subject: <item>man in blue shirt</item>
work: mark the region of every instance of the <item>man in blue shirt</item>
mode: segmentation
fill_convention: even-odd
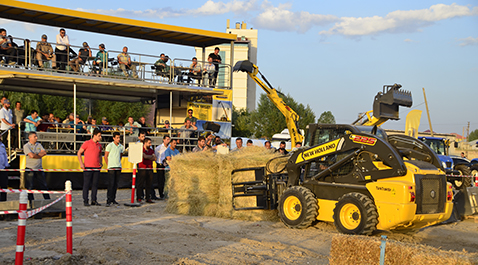
[[[28,116],[24,119],[25,125],[25,132],[33,132],[37,131],[37,126],[40,125],[41,121],[41,119],[39,116],[37,111],[36,110],[32,110],[31,113],[32,114]]]
[[[166,149],[165,154],[164,153],[165,158],[163,162],[163,165],[166,165],[166,168],[169,169],[169,163],[167,162],[171,161],[172,157],[178,155],[179,155],[179,150],[176,149],[177,141],[178,140],[175,139],[171,140],[169,148]]]

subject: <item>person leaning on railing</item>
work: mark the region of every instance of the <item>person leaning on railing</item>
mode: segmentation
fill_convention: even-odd
[[[41,38],[41,42],[38,42],[36,46],[36,53],[37,51],[36,57],[38,64],[40,68],[43,68],[43,61],[45,60],[52,61],[52,68],[56,70],[56,56],[53,52],[53,48],[52,48],[51,44],[47,43],[47,35],[43,34]]]
[[[87,42],[83,42],[82,46],[84,47],[80,49],[79,50],[78,57],[70,61],[68,64],[75,72],[79,72],[79,67],[80,65],[84,65],[87,61],[89,57],[92,57],[92,53],[90,48]]]

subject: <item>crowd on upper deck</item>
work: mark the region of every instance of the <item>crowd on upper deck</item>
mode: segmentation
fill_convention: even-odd
[[[91,67],[89,74],[94,75],[100,75],[104,74],[109,65],[118,65],[119,71],[127,78],[131,76],[134,78],[139,78],[137,69],[138,63],[131,60],[131,56],[128,52],[128,47],[124,46],[121,53],[118,54],[116,58],[110,58],[104,43],[98,44],[98,51],[94,58],[92,50],[86,41],[82,43],[82,47],[76,52],[72,49],[69,37],[64,28],[59,29],[54,50],[45,33],[41,37],[41,41],[37,43],[35,48],[33,48],[29,39],[25,39],[23,45],[19,46],[11,35],[7,35],[6,29],[0,27],[0,65],[17,66],[25,66],[26,61],[31,60],[33,64],[37,66],[40,71],[46,68],[46,62],[50,62],[51,69],[55,71],[67,73],[71,72],[76,73],[82,72],[85,65],[90,62],[89,66]],[[216,85],[222,59],[219,54],[220,48],[216,47],[213,53],[209,54],[204,66],[197,62],[197,57],[192,58],[192,64],[188,67],[175,67],[174,72],[168,63],[169,56],[161,53],[159,58],[152,67],[155,71],[155,75],[169,78],[177,77],[177,82],[182,83],[186,82],[189,83],[196,79],[199,86],[204,79],[204,85],[212,87]],[[71,71],[66,70],[68,65]]]

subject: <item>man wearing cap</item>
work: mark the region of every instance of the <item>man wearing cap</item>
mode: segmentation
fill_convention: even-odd
[[[96,73],[99,74],[100,74],[100,70],[102,70],[107,67],[108,61],[108,54],[105,50],[105,46],[104,44],[100,44],[99,46],[99,50],[93,62],[93,65],[96,66]]]
[[[43,60],[47,60],[52,61],[52,68],[56,69],[56,56],[53,52],[53,50],[52,46],[48,43],[47,42],[47,35],[43,33],[42,37],[41,42],[38,42],[36,48],[36,58],[38,62],[39,67],[42,68],[43,66]]]
[[[15,124],[13,122],[13,118],[12,111],[10,108],[10,101],[6,98],[3,102],[3,106],[1,110],[0,111],[0,119],[1,123],[0,130],[2,133],[7,130],[11,127],[13,129],[15,128]],[[2,142],[3,142],[5,146],[8,146],[8,133],[5,133],[2,138]],[[14,135],[15,130],[12,130],[12,145],[16,142],[14,138],[15,134]]]
[[[128,52],[128,48],[126,46],[124,47],[123,48],[123,52],[118,55],[117,57],[119,65],[123,72],[126,78],[127,76],[128,78],[128,70],[131,70],[134,78],[138,78],[138,76],[136,72],[136,68],[133,64],[132,66],[130,55],[126,52]]]
[[[209,57],[211,57],[214,65],[215,67],[214,79],[212,80],[212,84],[209,84],[213,86],[216,84],[216,83],[219,70],[219,64],[221,64],[222,60],[221,56],[219,55],[219,51],[220,51],[219,47],[215,47],[214,52],[214,53],[209,54]]]
[[[112,129],[112,127],[110,126],[106,117],[102,117],[102,121],[100,126],[98,126],[101,131],[113,130]]]
[[[87,42],[83,42],[83,48],[79,49],[78,57],[70,61],[68,64],[75,72],[79,72],[79,65],[83,65],[87,62],[89,57],[92,57],[92,53],[90,48]]]
[[[166,120],[164,123],[164,129],[170,129],[171,127],[170,128],[170,124],[169,120]]]

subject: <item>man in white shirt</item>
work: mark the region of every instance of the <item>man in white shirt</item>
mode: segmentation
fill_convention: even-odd
[[[55,52],[57,60],[59,65],[59,69],[64,71],[66,67],[68,60],[68,54],[70,50],[69,38],[66,34],[66,32],[64,28],[60,29],[60,33],[56,37],[56,42],[57,44],[55,48]]]
[[[0,130],[2,133],[10,128],[14,129],[15,128],[15,124],[13,122],[13,118],[12,111],[10,108],[10,101],[6,98],[3,103],[3,107],[0,111],[0,122],[1,120]],[[8,146],[8,132],[7,132],[3,135],[2,139],[2,143],[3,142],[5,146]],[[12,136],[12,145],[14,142],[14,130],[12,130],[11,134]]]
[[[157,199],[162,200],[165,198],[164,191],[165,181],[166,183],[165,174],[165,165],[163,165],[163,162],[165,158],[165,152],[169,146],[170,140],[170,136],[166,134],[163,138],[163,143],[155,148],[156,163],[157,167],[157,172],[156,176],[158,184],[158,188],[159,198],[156,197],[154,189],[153,189],[151,194],[152,194],[153,199]]]

